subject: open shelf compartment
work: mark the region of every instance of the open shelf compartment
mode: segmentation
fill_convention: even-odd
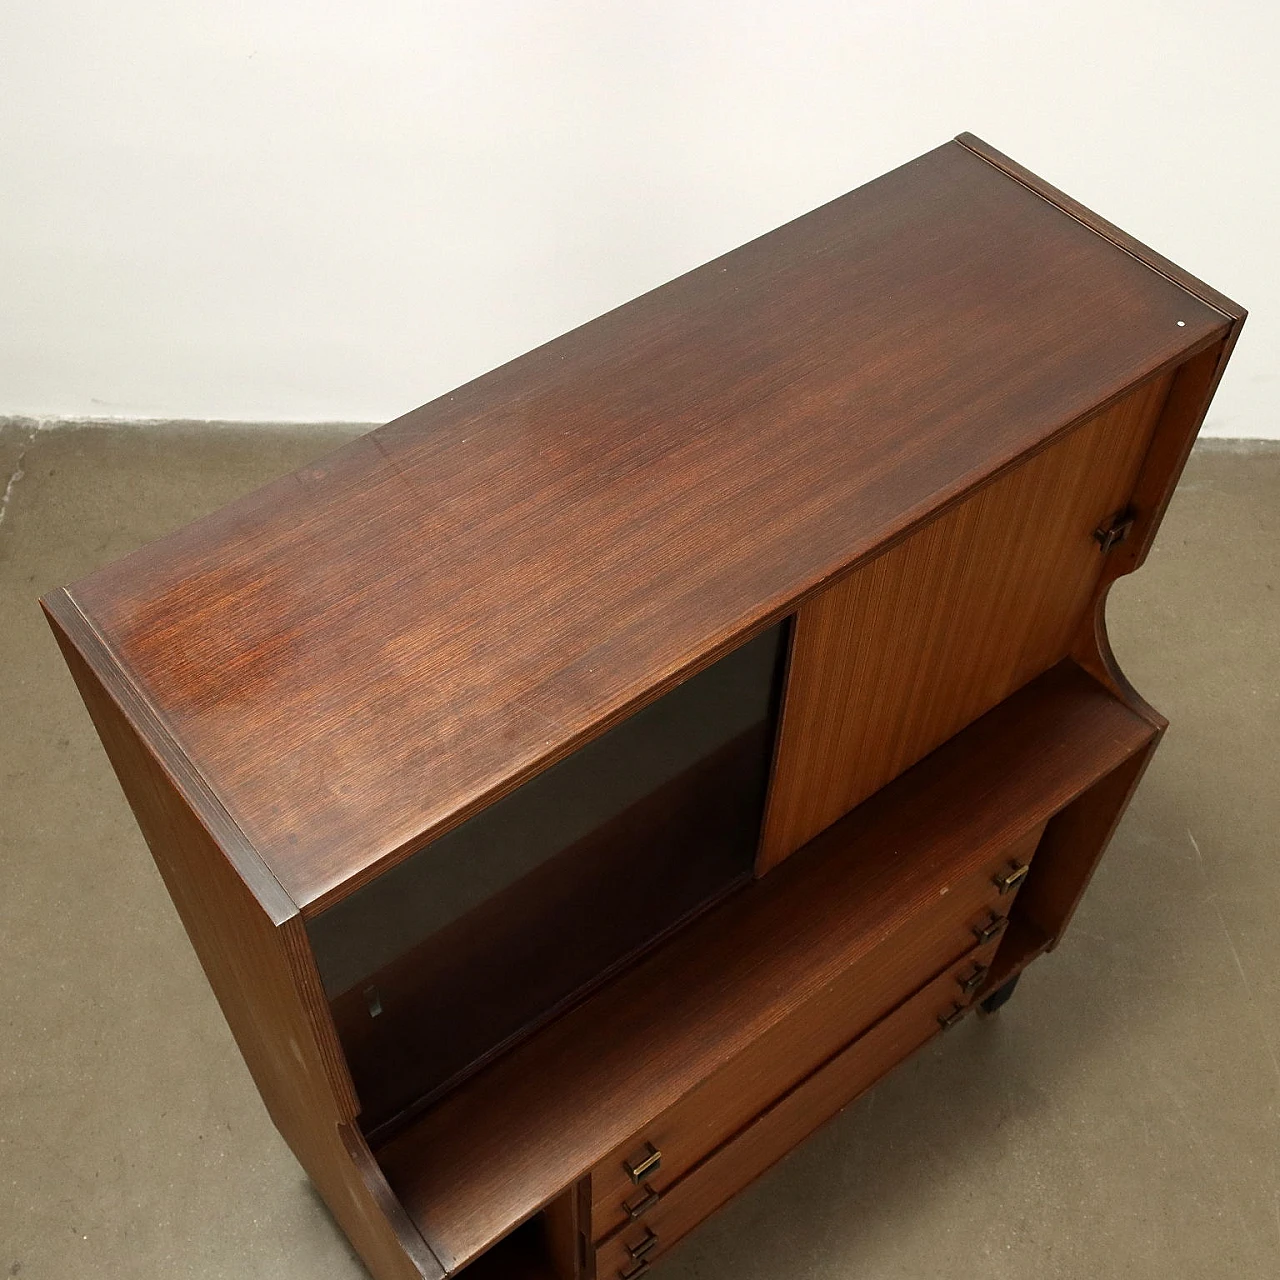
[[[435,1254],[450,1273],[465,1267],[571,1189],[598,1161],[815,992],[939,890],[928,878],[899,872],[907,854],[924,855],[941,877],[956,860],[999,850],[1049,823],[1025,897],[1020,894],[994,967],[1007,977],[1054,942],[1068,918],[1162,727],[1129,707],[1069,660],[1038,677],[837,822],[767,876],[749,885],[577,1007],[468,1081],[374,1151],[391,1187]],[[528,1257],[534,1228],[502,1250]]]

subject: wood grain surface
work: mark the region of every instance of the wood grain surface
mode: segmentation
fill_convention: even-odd
[[[956,876],[900,930],[886,933],[864,958],[846,968],[831,983],[599,1162],[592,1171],[592,1238],[599,1240],[627,1221],[624,1203],[636,1194],[623,1162],[650,1143],[661,1152],[661,1167],[644,1182],[661,1193],[813,1069],[868,1028],[946,966],[975,946],[975,930],[996,914],[1006,917],[1016,898],[1001,893],[994,879],[1012,860],[1030,864],[1043,827],[1035,826],[1008,847],[989,851],[985,862],[965,876]],[[898,871],[908,877],[912,870],[905,858]]]
[[[655,1260],[693,1228],[911,1054],[942,1032],[938,1017],[969,1006],[973,995],[962,992],[957,981],[975,966],[988,964],[994,944],[973,949],[861,1036],[785,1094],[737,1136],[671,1188],[636,1227],[621,1232],[597,1249],[597,1274],[601,1280],[616,1280],[633,1265],[628,1249],[649,1231],[658,1239],[647,1257]]]
[[[974,151],[950,142],[902,168],[628,304],[81,581],[70,590],[127,680],[290,897],[307,914],[316,912],[816,592],[828,581],[1137,384],[1224,336],[1235,320]]]
[[[1014,690],[1068,654],[1106,564],[1093,531],[1128,502],[1154,426],[1167,398],[1171,376],[1161,374],[804,605],[798,615],[759,867],[766,871],[870,794]]]

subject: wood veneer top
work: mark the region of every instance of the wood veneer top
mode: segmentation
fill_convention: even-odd
[[[151,713],[161,755],[184,756],[295,904],[313,914],[792,606],[796,600],[1141,379],[1226,333],[1230,321],[1215,294],[1174,280],[1053,203],[966,138],[927,155],[528,354],[73,585],[69,594]]]

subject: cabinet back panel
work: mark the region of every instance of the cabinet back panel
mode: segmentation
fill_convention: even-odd
[[[1122,400],[942,515],[801,608],[796,617],[791,666],[758,870],[771,867],[1015,690],[1065,656],[1104,564],[1093,530],[1128,501],[1154,426],[1167,397],[1170,374],[1143,383]]]

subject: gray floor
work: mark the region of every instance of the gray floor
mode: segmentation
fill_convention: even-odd
[[[1243,451],[1219,446],[1196,453],[1147,568],[1114,590],[1110,613],[1116,652],[1137,686],[1173,723],[1065,944],[1029,972],[1015,1000],[995,1020],[965,1022],[811,1140],[654,1269],[659,1280],[746,1280],[1112,1277],[1276,1277],[1280,1272],[1280,789],[1277,785],[1280,629],[1280,446]],[[66,429],[35,433],[15,423],[0,430],[0,485],[14,475],[0,527],[0,726],[0,868],[0,1276],[67,1277],[344,1277],[364,1274],[263,1112],[37,609],[36,596],[332,447],[343,430]]]

